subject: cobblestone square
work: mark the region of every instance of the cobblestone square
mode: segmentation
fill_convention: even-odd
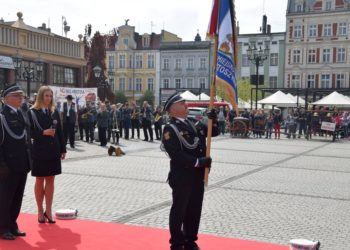
[[[334,143],[326,140],[307,141],[302,139],[296,140],[238,139],[227,136],[213,138],[212,149],[213,165],[205,197],[200,232],[220,236],[276,243],[287,245],[290,239],[295,238],[317,239],[321,241],[323,249],[332,250],[339,249],[350,250],[350,196],[348,191],[350,187],[349,142],[341,140]],[[121,141],[121,147],[127,154],[122,157],[110,157],[107,153],[107,148],[78,141],[75,149],[68,149],[67,159],[63,162],[63,174],[57,177],[56,182],[54,209],[67,208],[78,208],[79,218],[101,221],[162,228],[168,228],[168,216],[171,203],[171,191],[166,181],[169,168],[169,159],[160,149],[159,141],[151,143],[138,140]],[[36,213],[34,194],[34,178],[29,176],[22,211],[29,213]]]

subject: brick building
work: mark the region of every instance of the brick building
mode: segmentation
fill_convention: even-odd
[[[285,87],[296,88],[350,88],[350,45],[349,34],[350,12],[350,0],[288,0],[286,20],[286,40]]]

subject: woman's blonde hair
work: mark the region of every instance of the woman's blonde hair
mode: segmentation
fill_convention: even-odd
[[[43,102],[44,100],[44,96],[45,92],[50,91],[53,96],[53,92],[52,89],[48,86],[41,86],[38,91],[38,92],[35,103],[34,104],[32,107],[32,109],[39,109],[44,108]],[[52,113],[55,111],[55,107],[53,101],[53,97],[51,101],[51,102],[48,107]]]

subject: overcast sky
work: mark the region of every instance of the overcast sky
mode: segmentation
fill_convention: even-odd
[[[13,0],[1,2],[0,16],[6,21],[15,21],[17,18],[16,13],[20,10],[23,14],[24,22],[29,25],[37,27],[44,23],[51,27],[52,32],[62,35],[62,16],[65,17],[71,29],[67,36],[72,39],[77,40],[78,34],[83,34],[85,25],[90,23],[92,25],[93,33],[98,30],[102,33],[106,33],[110,30],[124,24],[126,19],[130,19],[128,24],[135,27],[136,31],[142,34],[153,32],[159,33],[162,28],[176,34],[185,41],[193,40],[198,30],[204,40],[210,15],[212,0],[95,0]],[[268,18],[268,22],[272,27],[272,32],[280,32],[285,31],[285,16],[287,5],[287,0],[236,0],[236,9],[237,19],[240,25],[240,33],[258,33],[262,22],[262,15],[266,14]]]

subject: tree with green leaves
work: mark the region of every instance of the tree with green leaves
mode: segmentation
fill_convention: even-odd
[[[128,99],[127,98],[123,91],[119,91],[119,90],[115,92],[115,103],[122,103],[122,104],[126,103]]]
[[[250,100],[252,98],[253,101],[256,99],[255,90],[253,90],[253,93],[251,98],[251,89],[254,88],[255,88],[255,86],[250,84],[249,80],[238,79],[237,84],[238,97],[243,100],[246,101]],[[258,100],[262,99],[261,90],[260,92],[258,88]],[[263,85],[260,86],[263,87]]]
[[[149,105],[153,106],[154,104],[155,97],[153,92],[149,90],[148,90],[144,92],[143,96],[141,96],[139,100],[139,101],[141,105],[144,101],[147,101]]]

